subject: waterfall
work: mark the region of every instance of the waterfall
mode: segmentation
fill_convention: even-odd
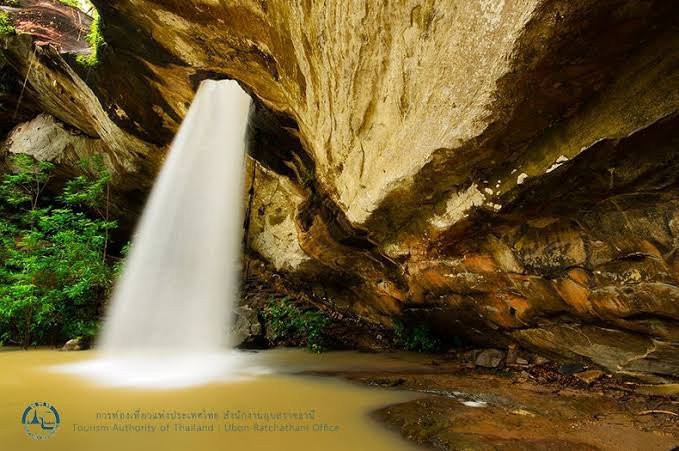
[[[269,371],[252,363],[252,356],[226,349],[230,317],[238,296],[242,236],[244,159],[245,139],[250,99],[235,81],[205,81],[201,85],[173,143],[143,213],[121,276],[116,286],[98,344],[99,358],[58,367],[54,370],[86,376],[107,385],[167,388],[207,383],[216,380],[231,380]]]
[[[232,307],[237,300],[242,236],[242,211],[245,137],[250,99],[234,80],[202,82],[173,143],[152,191],[132,243],[121,278],[116,285],[99,344],[100,349],[105,352],[148,348],[199,351],[217,350],[225,345]]]

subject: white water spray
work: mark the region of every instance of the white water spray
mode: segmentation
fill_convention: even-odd
[[[250,98],[235,81],[205,81],[201,85],[190,109],[174,141],[142,215],[122,276],[116,286],[99,345],[103,355],[101,359],[72,366],[68,369],[91,375],[104,382],[120,385],[178,386],[204,382],[246,369],[241,356],[224,351],[231,314],[238,295],[241,250],[245,135],[250,102]]]

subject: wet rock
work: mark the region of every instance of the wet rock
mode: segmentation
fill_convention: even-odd
[[[587,384],[590,384],[603,377],[605,374],[602,370],[596,370],[592,369],[594,370],[589,370],[573,374],[576,378]]]
[[[569,361],[589,361],[611,372],[620,372],[653,383],[665,383],[673,381],[679,373],[679,345],[675,342],[668,342],[614,329],[590,325],[578,326],[576,335],[572,333],[573,327],[566,325],[552,325],[552,326],[521,330],[514,333],[515,336],[542,348],[549,349],[558,354],[568,357]],[[571,367],[564,365],[565,375],[580,372],[585,368]],[[666,375],[671,377],[660,377]]]
[[[79,351],[89,349],[91,344],[91,340],[87,338],[83,337],[79,337],[68,340],[61,349],[63,351]]]
[[[558,369],[559,373],[563,374],[568,376],[573,375],[576,373],[582,372],[587,368],[583,364],[579,363],[565,363],[560,365]]]
[[[262,325],[260,322],[257,312],[247,305],[241,305],[236,311],[234,325],[232,329],[231,337],[233,346],[251,346],[256,344],[262,339],[263,329]]]
[[[530,363],[534,364],[535,365],[541,365],[545,364],[549,362],[549,359],[546,358],[542,356],[536,355],[531,358]]]
[[[487,349],[480,352],[476,358],[475,362],[476,366],[488,368],[496,368],[500,367],[503,362],[505,358],[505,352],[495,349]]]
[[[377,418],[397,427],[405,437],[431,449],[516,450],[593,450],[650,449],[667,450],[676,448],[679,426],[672,415],[638,415],[642,410],[673,410],[669,401],[662,406],[659,398],[630,397],[627,390],[623,398],[616,397],[613,391],[605,391],[603,396],[578,386],[565,390],[555,390],[555,386],[541,386],[527,374],[516,374],[524,379],[519,386],[517,380],[488,374],[481,378],[469,378],[466,373],[451,375],[437,371],[426,377],[420,373],[402,374],[390,374],[391,379],[399,377],[407,380],[399,388],[439,395],[387,407],[378,411]],[[488,401],[488,409],[467,409],[460,401],[463,394],[475,394],[471,401]],[[640,418],[649,422],[641,425]]]
[[[679,384],[662,384],[658,385],[640,385],[636,387],[635,392],[643,394],[657,396],[665,396],[674,398],[679,400]]]

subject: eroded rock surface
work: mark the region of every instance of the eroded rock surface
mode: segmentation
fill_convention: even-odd
[[[255,135],[248,168],[249,250],[285,276],[299,282],[320,305],[390,327],[395,318],[428,323],[443,341],[457,337],[497,346],[514,341],[561,359],[588,360],[611,371],[656,381],[679,376],[679,274],[678,245],[679,61],[678,8],[667,1],[578,0],[334,2],[273,0],[261,1],[97,0],[105,41],[99,66],[85,71],[65,55],[28,28],[5,40],[3,64],[16,74],[9,98],[16,100],[18,86],[26,79],[25,106],[8,129],[43,112],[81,134],[58,142],[88,143],[88,151],[106,153],[119,168],[120,192],[144,191],[199,82],[206,78],[237,78],[257,99]],[[28,137],[32,148],[44,148],[41,138]],[[33,122],[13,131],[13,143]]]

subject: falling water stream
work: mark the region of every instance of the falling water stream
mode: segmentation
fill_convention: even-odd
[[[99,345],[103,352],[137,349],[163,349],[199,351],[214,351],[223,348],[226,335],[225,329],[238,289],[238,269],[241,253],[242,231],[242,204],[245,137],[250,99],[235,81],[203,81],[175,139],[151,194],[136,234],[121,278],[116,286]]]
[[[152,191],[132,242],[122,275],[116,286],[98,344],[100,358],[65,369],[91,375],[112,385],[150,386],[159,388],[203,383],[215,378],[236,377],[243,373],[262,372],[261,368],[247,367],[242,354],[229,351],[227,328],[238,292],[243,220],[242,209],[245,137],[251,99],[234,80],[202,82],[173,143]]]

